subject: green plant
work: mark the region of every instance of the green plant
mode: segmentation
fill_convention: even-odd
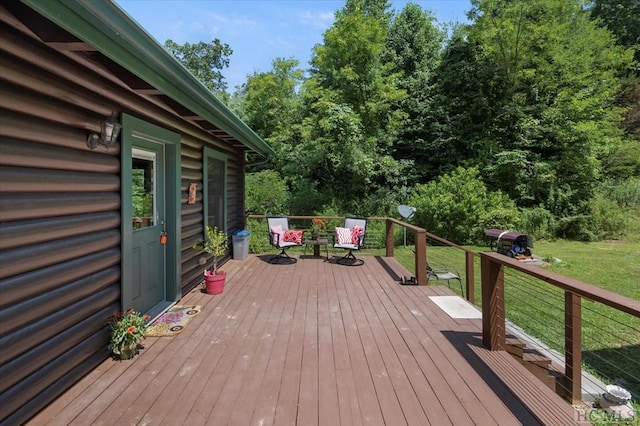
[[[220,230],[215,226],[205,226],[205,240],[201,240],[192,246],[192,248],[197,249],[210,254],[213,256],[213,270],[215,276],[217,273],[217,262],[218,258],[226,253],[228,242],[228,237],[226,233]]]
[[[455,243],[484,242],[485,238],[483,231],[486,228],[515,229],[518,216],[518,211],[513,202],[504,194],[500,192],[490,192],[480,178],[478,168],[465,169],[460,167],[447,174],[439,177],[434,181],[424,185],[419,185],[409,200],[409,204],[418,209],[412,223],[428,230],[432,233]]]
[[[529,234],[535,239],[550,238],[554,236],[555,224],[555,219],[551,212],[550,212],[543,207],[538,206],[538,207],[522,209],[520,216],[521,227],[520,231]]]
[[[255,214],[267,214],[280,213],[284,212],[289,200],[289,188],[278,172],[271,170],[264,170],[259,172],[247,174],[246,178],[245,203],[245,209]]]
[[[324,219],[316,217],[315,216],[312,220],[311,231],[312,235],[316,235],[316,236],[323,232],[325,232],[327,228],[327,223]]]
[[[138,343],[144,339],[144,335],[147,323],[151,318],[147,315],[143,315],[131,309],[121,312],[111,317],[109,320],[111,335],[108,349],[118,356],[128,351],[135,351]]]

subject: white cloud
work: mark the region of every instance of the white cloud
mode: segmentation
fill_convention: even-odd
[[[224,28],[224,32],[230,34],[234,34],[253,30],[259,27],[259,23],[257,21],[246,16],[239,15],[233,16],[228,16],[219,14],[207,13],[205,15],[211,18],[212,22],[208,24],[208,27],[218,32],[222,31],[221,28]]]
[[[334,20],[334,12],[330,12],[314,11],[306,10],[298,13],[297,17],[300,24],[306,25],[310,25],[321,29],[325,29],[330,27]]]

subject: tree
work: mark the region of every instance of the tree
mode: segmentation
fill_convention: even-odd
[[[291,185],[294,191],[304,191],[304,195],[312,194],[319,204],[312,208],[318,212],[328,208],[370,215],[385,209],[380,200],[389,200],[403,181],[402,165],[390,157],[390,144],[400,128],[405,113],[392,107],[407,95],[397,87],[397,76],[390,72],[391,67],[382,60],[390,14],[385,12],[389,2],[378,0],[348,0],[344,8],[336,13],[336,22],[324,33],[324,44],[315,46],[312,58],[311,76],[302,86],[303,114],[298,134],[299,138],[286,154],[285,170],[292,178]]]
[[[551,211],[558,215],[573,214],[580,204],[589,198],[600,177],[600,158],[612,147],[622,142],[620,127],[623,112],[612,103],[620,83],[617,73],[631,62],[631,51],[618,47],[609,32],[595,25],[584,10],[580,0],[548,0],[530,1],[473,0],[475,23],[470,29],[470,41],[481,46],[487,63],[496,64],[497,82],[505,89],[494,103],[497,107],[488,135],[497,152],[513,152],[495,161],[486,156],[486,177],[491,187],[503,190],[522,205],[532,205],[544,199]],[[500,179],[507,173],[504,167],[512,167],[511,159],[518,157],[531,167],[523,171],[525,182],[532,182],[536,193],[516,188],[512,181]]]
[[[277,172],[272,170],[264,170],[259,172],[247,174],[246,181],[245,209],[253,214],[281,214],[287,212],[288,196],[288,188],[285,182]]]
[[[296,125],[300,122],[301,105],[300,98],[296,90],[303,80],[304,74],[302,70],[298,68],[299,62],[293,58],[287,60],[277,57],[272,63],[272,70],[264,73],[255,73],[247,78],[246,83],[241,86],[240,90],[244,114],[243,118],[251,128],[272,145],[276,152],[289,149],[281,145],[287,145],[293,142]],[[282,163],[282,154],[271,161],[279,168]]]
[[[611,31],[616,37],[618,44],[625,47],[633,49],[635,61],[626,79],[623,80],[623,86],[617,98],[617,104],[627,109],[624,126],[627,134],[637,140],[627,144],[638,146],[640,139],[640,0],[591,0],[590,5],[590,12],[592,16],[601,25]],[[621,151],[635,150],[634,146],[629,146]],[[618,163],[620,159],[614,159],[610,162]],[[639,157],[631,157],[624,161],[628,161]]]
[[[612,32],[616,37],[619,45],[632,48],[635,50],[636,73],[640,74],[640,0],[590,0],[590,9],[591,15]]]
[[[229,56],[234,52],[225,42],[224,44],[218,39],[214,39],[211,43],[199,42],[194,44],[186,43],[183,46],[169,39],[165,41],[164,47],[198,79],[211,91],[220,94],[226,94],[227,84],[221,71],[229,66]]]
[[[325,90],[322,95],[329,95],[333,102],[348,105],[359,116],[366,136],[377,140],[379,144],[389,144],[392,137],[399,129],[404,118],[404,113],[391,107],[404,99],[406,93],[397,87],[397,75],[390,72],[391,67],[382,61],[387,33],[388,15],[382,12],[388,5],[387,0],[348,0],[344,8],[336,14],[336,22],[324,33],[324,44],[315,46],[311,61],[311,78],[316,86]]]
[[[292,58],[288,59],[276,58],[272,63],[272,71],[248,75],[245,83],[241,85],[231,98],[231,104],[238,115],[258,134],[272,147],[276,154],[265,161],[259,161],[253,165],[249,163],[247,170],[251,172],[267,169],[282,171],[290,151],[300,138],[301,104],[298,88],[304,77],[304,72],[298,68],[299,62]],[[289,185],[294,177],[285,176]]]
[[[434,119],[438,109],[433,97],[434,71],[439,63],[444,34],[443,30],[437,28],[435,19],[431,13],[423,11],[418,5],[409,3],[392,21],[387,38],[384,60],[392,65],[391,72],[399,75],[398,86],[409,95],[398,104],[397,108],[407,114],[407,120],[394,143],[394,158],[410,161],[413,165],[415,180],[419,181],[428,177],[432,157],[429,147],[438,134],[438,125]]]

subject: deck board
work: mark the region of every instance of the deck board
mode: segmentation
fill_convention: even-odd
[[[332,425],[409,425],[538,424],[551,418],[533,392],[540,385],[533,383],[514,393],[507,385],[516,386],[515,376],[534,381],[525,369],[481,347],[481,320],[451,318],[427,297],[454,294],[445,286],[400,286],[397,279],[409,273],[393,259],[366,257],[363,266],[347,267],[317,258],[305,258],[292,265],[270,265],[267,257],[252,255],[243,261],[229,261],[224,267],[228,274],[224,294],[211,297],[194,288],[178,303],[202,305],[202,310],[177,337],[146,338],[144,351],[132,361],[120,362],[107,360],[29,422],[33,425],[99,424]],[[570,418],[571,407],[555,411]],[[499,367],[508,372],[508,378],[499,377]]]

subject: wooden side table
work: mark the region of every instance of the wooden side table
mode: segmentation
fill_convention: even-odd
[[[320,238],[318,239],[304,239],[303,243],[305,247],[303,256],[306,256],[307,247],[312,246],[314,251],[313,256],[316,257],[320,257],[320,247],[323,246],[325,247],[326,257],[327,261],[329,259],[328,246],[328,238]]]

